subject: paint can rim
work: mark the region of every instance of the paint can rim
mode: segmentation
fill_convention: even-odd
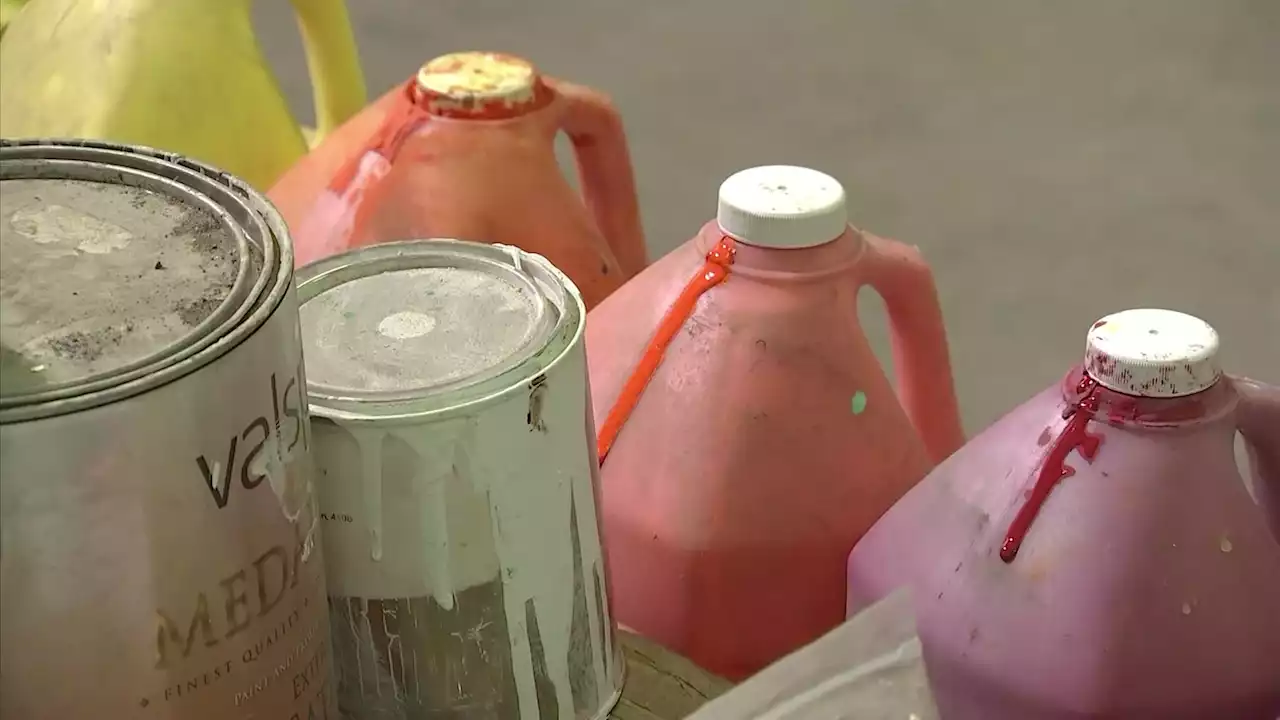
[[[583,342],[587,309],[573,281],[543,257],[512,246],[446,238],[423,238],[380,243],[333,255],[298,270],[299,308],[328,290],[350,281],[373,277],[382,273],[433,267],[486,266],[517,273],[539,292],[554,316],[541,337],[492,372],[447,385],[391,391],[356,391],[335,388],[311,377],[307,380],[311,414],[351,423],[417,423],[474,411],[516,392],[526,392]],[[304,358],[309,349],[304,321]]]
[[[283,219],[265,197],[240,179],[204,163],[173,153],[146,147],[90,140],[27,138],[0,140],[0,162],[23,171],[43,163],[81,176],[80,167],[101,180],[113,173],[155,186],[155,178],[167,182],[169,191],[182,194],[180,199],[216,208],[218,217],[233,224],[239,248],[248,252],[240,257],[233,302],[215,312],[216,319],[158,350],[141,362],[34,393],[7,398],[0,402],[0,425],[70,414],[131,398],[184,377],[216,361],[249,338],[272,318],[291,290],[293,282],[293,248]]]

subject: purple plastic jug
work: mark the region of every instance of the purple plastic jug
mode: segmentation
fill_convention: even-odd
[[[1280,527],[1280,388],[1221,375],[1216,331],[1198,318],[1170,311],[1143,309],[1107,316],[1089,329],[1085,364],[1005,417],[945,461],[889,511],[854,548],[848,562],[848,610],[851,615],[901,586],[911,587],[930,677],[942,717],[951,720],[1274,720],[1280,716],[1280,545],[1267,529]],[[1238,472],[1232,448],[1237,430],[1249,446],[1256,502]]]

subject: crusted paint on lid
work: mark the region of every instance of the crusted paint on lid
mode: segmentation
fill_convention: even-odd
[[[117,378],[133,377],[207,338],[239,310],[250,293],[253,278],[247,239],[227,212],[200,195],[168,179],[140,171],[87,163],[6,160],[0,185],[0,336],[4,359],[0,405],[22,404],[61,391],[72,392]]]
[[[1088,332],[1085,362],[1085,371],[1102,386],[1132,396],[1158,398],[1172,398],[1194,394],[1212,387],[1222,375],[1218,355],[1219,335],[1207,322],[1190,315],[1165,309],[1133,309],[1106,316],[1095,323]]]
[[[848,220],[844,189],[836,179],[824,173],[805,167],[777,165],[755,167],[738,172],[726,179],[720,187],[717,216],[718,224],[724,233],[748,245],[775,248],[801,248],[821,245],[836,239],[847,230]]]
[[[547,348],[552,337],[564,323],[569,284],[545,259],[511,247],[447,240],[384,243],[332,257],[300,272],[301,320],[309,385],[313,398],[364,400],[370,402],[410,400],[478,387],[528,362]]]
[[[476,119],[498,119],[519,115],[539,105],[545,98],[545,92],[536,69],[529,61],[508,54],[472,51],[448,54],[429,61],[418,72],[416,81],[420,101],[430,113],[443,116]]]

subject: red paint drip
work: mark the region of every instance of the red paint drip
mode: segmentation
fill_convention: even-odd
[[[598,439],[599,463],[603,463],[627,419],[633,411],[665,354],[667,348],[693,312],[700,296],[728,278],[736,250],[734,240],[725,235],[706,256],[706,261],[698,273],[689,281],[663,317],[654,335],[627,381],[601,427]]]
[[[1086,461],[1092,462],[1098,451],[1103,437],[1087,433],[1088,423],[1093,420],[1099,407],[1099,385],[1086,375],[1082,377],[1075,388],[1079,399],[1064,410],[1064,416],[1070,419],[1051,447],[1042,464],[1030,495],[1011,523],[1000,550],[1000,558],[1007,563],[1014,560],[1034,521],[1052,491],[1061,480],[1074,475],[1074,469],[1066,464],[1066,459],[1072,450],[1077,450]]]

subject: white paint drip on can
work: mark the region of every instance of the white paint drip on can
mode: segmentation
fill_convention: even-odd
[[[366,482],[360,484],[363,496],[364,513],[368,523],[369,551],[371,559],[376,562],[382,560],[382,519],[383,513],[382,482]],[[382,461],[381,452],[382,432],[377,430],[366,430],[362,428],[351,428],[350,432],[358,444],[360,457],[362,464],[362,478],[382,478]]]
[[[519,294],[548,291],[539,284],[511,293],[476,283],[493,284],[470,265],[452,286],[465,289],[445,312],[435,311],[429,298],[389,296],[451,286],[430,283],[417,273],[393,292],[374,286],[347,306],[330,298],[309,317],[306,303],[326,292],[302,285],[316,451],[343,706],[356,713],[457,712],[464,706],[499,720],[604,717],[620,693],[623,667],[613,642],[596,508],[596,474],[582,338],[583,308],[573,293],[570,317]],[[443,390],[395,388],[397,380],[422,382],[421,364],[415,377],[402,377],[389,360],[413,361],[428,343],[472,343],[476,326],[496,334],[502,354],[479,348],[478,378],[459,388],[452,368],[439,369],[449,381]],[[416,249],[479,252],[486,263],[499,258],[516,282],[538,272],[561,278],[544,260],[511,249],[454,242],[417,242],[376,246],[370,254],[411,254]],[[349,359],[321,357],[348,348],[331,333],[358,333],[361,311],[378,336],[372,339],[381,377],[361,400],[357,382],[368,374]],[[439,320],[424,334],[415,317],[386,322],[406,308]],[[542,330],[523,329],[510,313],[522,313]],[[322,263],[309,277],[333,276]],[[482,299],[472,318],[466,298]],[[499,312],[509,316],[487,325],[483,320]],[[324,390],[334,380],[341,390]]]

